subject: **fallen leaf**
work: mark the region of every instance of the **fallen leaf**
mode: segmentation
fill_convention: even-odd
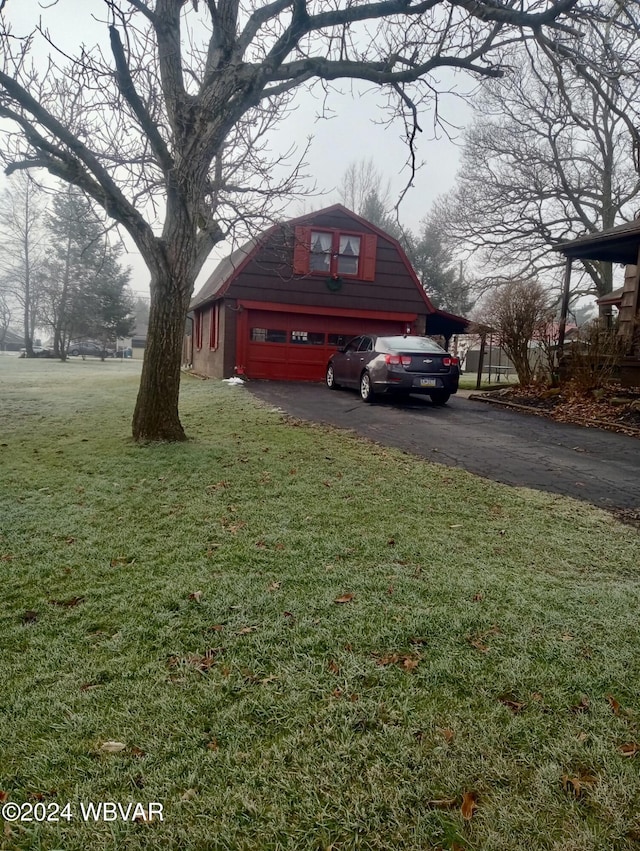
[[[6,801],[8,797],[8,793],[2,790],[0,790],[0,803],[2,803]]]
[[[261,685],[265,685],[270,683],[279,679],[278,675],[273,674],[261,679],[259,681]]]
[[[616,716],[619,715],[620,704],[611,694],[607,695],[607,699],[610,705],[612,711]]]
[[[196,602],[199,603],[203,595],[203,591],[196,591],[189,594],[188,599]]]
[[[402,661],[402,667],[406,670],[410,671],[414,670],[418,667],[419,661],[418,659],[412,657],[406,656]]]
[[[334,660],[330,660],[328,664],[329,671],[334,674],[339,674],[340,670],[339,666],[338,665]]]
[[[60,607],[68,608],[72,608],[85,602],[85,597],[81,596],[76,596],[66,600],[62,600],[50,599],[49,602],[52,605]]]
[[[279,590],[281,587],[281,582],[273,582],[268,586],[267,591],[272,592]]]
[[[640,751],[640,745],[635,742],[629,742],[631,743],[626,743],[620,746],[618,749],[622,756],[627,757],[632,757],[637,755]]]
[[[135,558],[126,556],[119,556],[111,559],[110,564],[111,567],[115,567],[125,565],[131,565],[135,563]]]
[[[340,604],[344,604],[352,602],[355,598],[355,594],[351,593],[346,593],[341,596],[335,599],[333,603]]]
[[[483,601],[484,597],[483,593],[479,592],[475,594],[473,598],[473,602],[478,602]]]
[[[489,652],[489,648],[485,643],[486,638],[500,633],[500,629],[495,625],[493,625],[488,629],[466,638],[469,644],[481,652],[485,653]]]
[[[32,623],[36,621],[38,617],[38,612],[34,610],[29,610],[24,612],[21,618],[21,622],[24,624]]]
[[[283,617],[294,619],[295,617],[293,613],[289,611],[285,611],[284,613],[283,611]]]
[[[564,790],[575,797],[581,797],[585,791],[593,787],[597,782],[597,778],[593,775],[582,772],[575,776],[563,775],[562,782]]]
[[[590,704],[589,699],[583,695],[579,703],[570,707],[571,711],[576,714],[581,713],[588,711]]]
[[[563,641],[573,641],[575,637],[571,634],[567,632],[566,632],[561,635],[562,642]]]
[[[457,798],[444,798],[442,799],[435,799],[427,801],[426,805],[431,808],[448,810],[456,807],[457,803]]]
[[[191,800],[197,796],[197,791],[193,788],[189,788],[181,795],[180,800],[184,802]]]
[[[106,741],[101,745],[100,750],[107,753],[118,753],[122,751],[126,748],[126,744],[121,742],[111,741]]]
[[[240,629],[236,634],[239,635],[246,635],[251,633],[255,631],[257,631],[258,627],[256,626],[248,626]]]
[[[224,627],[220,624],[216,624],[209,627],[209,631],[213,631],[218,632],[222,631]]]
[[[131,749],[131,754],[136,757],[142,758],[142,757],[146,756],[146,752],[144,750],[137,746],[133,746]]]
[[[516,714],[522,711],[526,706],[526,704],[518,701],[511,696],[507,695],[498,698],[500,702]]]
[[[461,809],[461,814],[465,820],[469,820],[473,817],[474,813],[478,806],[477,801],[477,794],[474,792],[464,792]]]
[[[444,738],[447,743],[451,743],[455,737],[455,733],[452,729],[448,728],[437,728],[438,733]]]
[[[215,751],[219,750],[219,746],[218,742],[216,738],[213,738],[212,740],[207,743],[207,749],[212,750],[210,751]]]

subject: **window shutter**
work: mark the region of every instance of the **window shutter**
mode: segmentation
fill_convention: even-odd
[[[195,314],[194,327],[195,345],[198,350],[202,348],[202,328],[203,310],[197,310]]]
[[[374,281],[376,273],[377,236],[373,234],[363,234],[363,247],[361,267],[361,279],[367,281]]]
[[[213,350],[217,349],[218,345],[219,306],[219,302],[217,300],[212,306],[210,312],[209,343],[209,348]]]
[[[294,236],[293,263],[293,274],[300,275],[305,275],[309,273],[309,265],[311,241],[311,227],[295,227]]]

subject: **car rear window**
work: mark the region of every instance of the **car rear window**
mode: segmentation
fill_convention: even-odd
[[[378,338],[376,348],[383,351],[387,348],[393,351],[414,352],[441,353],[445,351],[442,347],[431,338],[427,337],[405,336],[395,336],[391,337],[382,337]]]

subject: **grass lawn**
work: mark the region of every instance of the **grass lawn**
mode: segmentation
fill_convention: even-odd
[[[182,445],[136,446],[127,436],[140,365],[133,363],[66,363],[0,357],[0,648],[0,798],[42,818],[71,803],[60,822],[0,822],[0,848],[77,851],[158,849],[331,851],[397,849],[609,851],[640,848],[640,594],[639,533],[595,509],[557,496],[513,489],[374,445],[337,430],[300,424],[258,403],[245,388],[184,378],[181,417],[192,440]],[[162,819],[83,821],[80,804],[106,802],[162,803]]]

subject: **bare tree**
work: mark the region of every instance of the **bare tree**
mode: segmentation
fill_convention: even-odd
[[[39,316],[44,271],[45,243],[44,223],[45,203],[41,194],[26,173],[15,177],[0,197],[0,225],[3,233],[0,245],[0,276],[3,280],[5,297],[19,306],[22,320],[26,357],[33,357],[34,333]]]
[[[490,284],[506,276],[552,278],[563,260],[549,248],[582,234],[597,232],[632,218],[640,192],[640,179],[634,168],[629,120],[639,122],[640,76],[622,73],[640,62],[640,42],[624,32],[613,41],[610,23],[603,22],[589,31],[593,55],[599,56],[603,68],[611,65],[613,47],[619,72],[604,77],[600,86],[589,86],[578,72],[565,69],[562,87],[557,86],[552,64],[521,49],[514,53],[509,72],[501,80],[489,82],[478,98],[477,118],[466,133],[462,165],[453,194],[437,203],[435,213],[446,228],[450,242],[467,246],[467,253],[481,259],[487,271],[485,283]],[[601,296],[612,290],[612,264],[583,260],[584,275],[576,280],[576,295],[591,293]]]
[[[4,349],[6,337],[12,318],[12,310],[10,301],[7,293],[5,292],[0,283],[0,350]]]
[[[581,55],[579,21],[594,11],[591,0],[427,0],[336,1],[329,6],[308,4],[305,0],[275,0],[242,4],[237,0],[103,0],[111,54],[81,48],[73,58],[54,53],[44,74],[28,62],[32,39],[17,39],[7,23],[13,0],[0,6],[5,24],[1,37],[4,63],[0,75],[0,117],[10,124],[1,152],[8,171],[39,168],[80,187],[128,231],[150,270],[151,309],[147,349],[133,421],[134,438],[179,440],[185,437],[178,414],[181,344],[185,317],[196,277],[210,251],[238,218],[265,214],[263,203],[292,188],[274,183],[277,170],[260,144],[268,126],[282,115],[296,89],[317,80],[328,89],[334,80],[350,78],[385,87],[391,107],[403,115],[411,143],[418,129],[418,111],[437,98],[439,74],[447,67],[483,78],[501,75],[503,50],[515,40],[535,39],[566,57]]]
[[[520,383],[524,385],[530,383],[534,375],[534,364],[531,358],[531,344],[542,329],[546,329],[549,322],[550,308],[548,291],[537,281],[529,280],[514,280],[491,291],[487,296],[480,313],[482,324],[490,327],[499,337],[500,345],[515,367]]]
[[[338,193],[341,202],[348,208],[361,215],[365,215],[365,209],[370,202],[373,197],[385,215],[389,215],[392,206],[390,180],[384,178],[384,174],[376,167],[373,158],[362,158],[349,164],[342,177]]]

